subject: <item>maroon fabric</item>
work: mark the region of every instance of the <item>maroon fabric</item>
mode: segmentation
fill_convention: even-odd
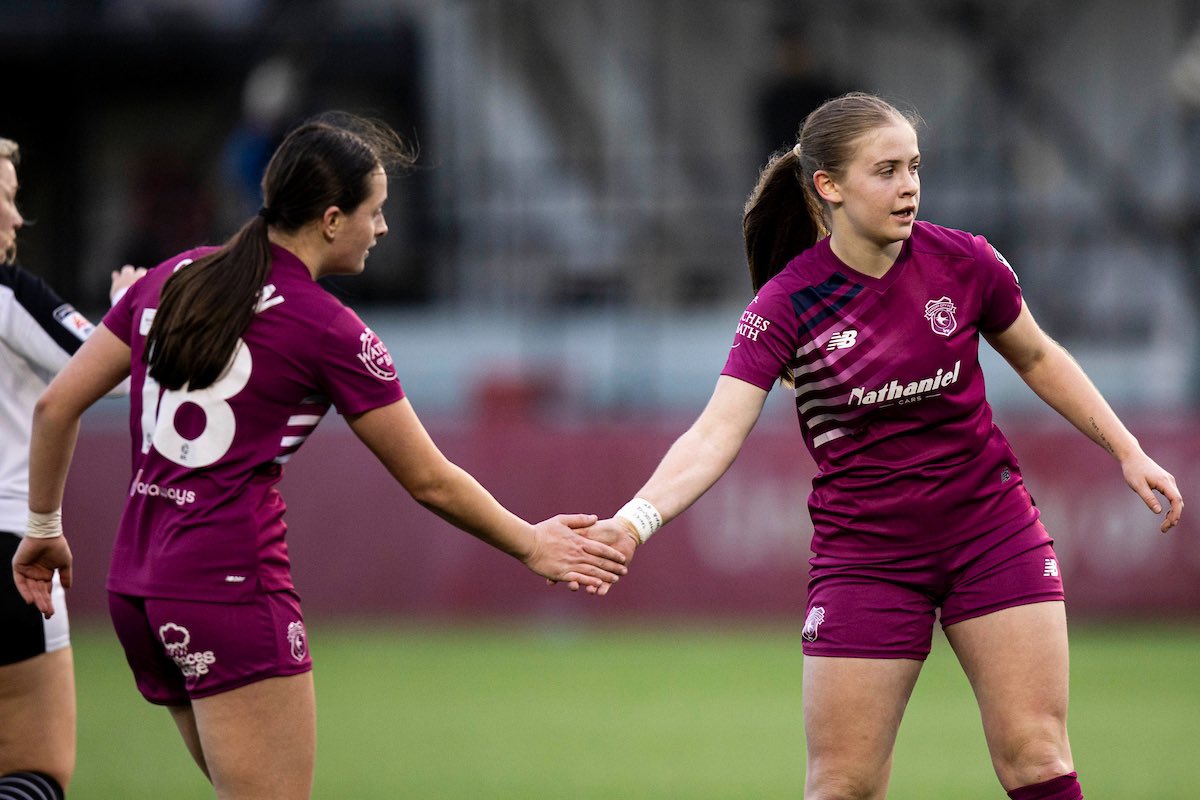
[[[1077,779],[1077,773],[1074,772],[1037,784],[1016,789],[1007,794],[1013,800],[1083,800],[1084,796]]]

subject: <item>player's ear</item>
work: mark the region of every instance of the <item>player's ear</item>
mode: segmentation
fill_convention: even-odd
[[[836,181],[832,175],[824,170],[817,170],[813,175],[813,180],[814,188],[819,198],[830,203],[838,203],[842,201],[842,197]]]
[[[338,206],[329,206],[325,211],[322,217],[321,224],[321,229],[326,241],[333,242],[344,215]]]

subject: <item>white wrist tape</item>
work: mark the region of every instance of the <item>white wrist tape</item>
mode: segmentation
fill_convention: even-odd
[[[639,540],[643,543],[657,530],[663,526],[663,520],[661,514],[652,503],[645,499],[639,497],[633,499],[624,505],[615,515],[631,523],[636,529]]]
[[[54,538],[63,536],[61,508],[52,512],[44,513],[30,511],[29,514],[25,536],[29,538],[42,539]]]

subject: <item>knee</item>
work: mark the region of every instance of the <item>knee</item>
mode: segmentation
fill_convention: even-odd
[[[1073,768],[1065,727],[1053,729],[1025,736],[1013,742],[994,757],[994,767],[1003,786],[1007,789],[1036,784],[1070,772]]]
[[[807,775],[804,796],[807,800],[873,800],[884,797],[886,793],[887,777],[886,772],[872,772],[848,767],[840,768],[815,768],[810,764]]]

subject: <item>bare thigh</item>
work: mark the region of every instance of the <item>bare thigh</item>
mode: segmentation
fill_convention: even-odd
[[[1065,606],[1060,600],[1009,608],[948,626],[945,632],[971,684],[978,702],[986,740],[996,773],[1006,791],[1052,779],[1074,770],[1066,727],[1069,687],[1069,663]]]
[[[167,706],[189,752],[206,777],[210,777],[201,744],[194,711],[191,705],[185,706]]]
[[[203,758],[196,759],[207,772],[219,798],[226,800],[306,800],[310,797],[315,757],[316,724],[314,688],[311,671],[296,675],[270,678],[226,692],[193,701],[192,710]],[[187,742],[188,735],[179,709],[171,709]]]
[[[18,771],[38,771],[52,776],[65,788],[71,779],[76,759],[76,708],[72,650],[68,647],[0,667],[0,720],[5,721],[0,727],[0,774]]]
[[[803,702],[808,757],[805,796],[809,800],[845,799],[882,800],[886,795],[896,737],[904,711],[920,672],[922,662],[909,659],[867,659],[806,656],[804,660]]]

